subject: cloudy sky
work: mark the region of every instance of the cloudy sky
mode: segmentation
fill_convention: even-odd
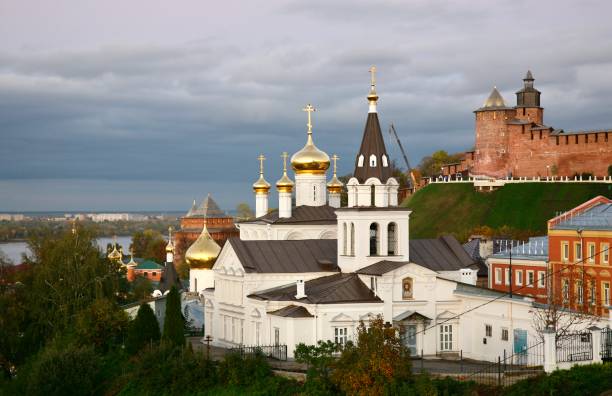
[[[211,192],[226,210],[242,201],[253,202],[250,185],[257,177],[257,154],[268,156],[266,178],[272,183],[280,177],[282,151],[295,152],[305,144],[305,116],[301,109],[308,102],[318,107],[314,117],[315,142],[323,151],[340,155],[340,173],[349,173],[360,141],[367,110],[368,68],[374,63],[378,69],[379,109],[383,130],[393,121],[413,164],[434,150],[459,151],[473,146],[473,110],[480,106],[495,84],[510,105],[527,69],[532,70],[541,91],[546,123],[567,130],[612,127],[612,3],[605,1],[377,1],[355,0],[266,1],[56,0],[0,0],[0,211],[53,210],[188,210],[191,200]],[[391,156],[400,158],[394,141],[386,140]]]

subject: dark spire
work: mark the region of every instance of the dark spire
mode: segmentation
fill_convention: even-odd
[[[540,107],[540,91],[534,88],[534,79],[532,74],[530,70],[528,70],[523,80],[524,82],[524,87],[520,90],[516,92],[517,98],[517,107]]]
[[[182,290],[182,286],[177,272],[173,262],[166,262],[165,269],[159,283],[158,289],[163,293],[171,289],[172,286],[176,286],[177,290]]]
[[[360,183],[364,183],[368,179],[372,177],[378,178],[382,183],[386,183],[391,176],[390,162],[389,157],[386,151],[384,140],[381,131],[377,113],[371,111],[368,115],[360,148],[355,161],[355,167],[354,176],[358,179]]]

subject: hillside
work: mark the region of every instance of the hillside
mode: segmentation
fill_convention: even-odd
[[[462,240],[468,237],[471,230],[478,226],[485,225],[495,229],[506,225],[514,229],[535,232],[542,234],[546,232],[546,221],[555,216],[556,212],[570,209],[597,195],[612,197],[612,185],[590,183],[576,184],[523,183],[525,184],[510,184],[492,193],[477,193],[471,184],[432,184],[422,189],[402,203],[402,206],[409,207],[413,211],[410,222],[410,238],[432,238],[445,233],[453,234]]]

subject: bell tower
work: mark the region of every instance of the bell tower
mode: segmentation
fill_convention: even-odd
[[[516,118],[537,123],[538,124],[543,124],[543,109],[540,105],[540,100],[541,92],[534,88],[534,79],[530,70],[528,70],[523,80],[524,84],[523,88],[516,92],[517,99],[516,114]]]

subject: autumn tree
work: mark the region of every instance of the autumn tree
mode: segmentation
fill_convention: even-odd
[[[460,161],[463,155],[462,153],[450,154],[443,150],[438,150],[433,153],[429,156],[423,157],[417,168],[423,177],[430,177],[438,175],[441,173],[441,167],[446,164]]]
[[[254,215],[253,211],[249,205],[248,203],[239,203],[236,208],[236,217],[240,220],[248,220],[254,217]]]
[[[133,234],[131,248],[135,256],[161,263],[165,262],[165,247],[167,243],[159,231],[148,229],[143,231],[138,231]]]
[[[409,381],[411,377],[411,364],[408,351],[401,341],[397,329],[384,323],[383,319],[380,315],[370,321],[367,327],[362,320],[357,329],[357,340],[355,344],[349,343],[345,346],[332,374],[333,381],[341,391],[348,395],[384,395],[398,387],[400,383]]]

